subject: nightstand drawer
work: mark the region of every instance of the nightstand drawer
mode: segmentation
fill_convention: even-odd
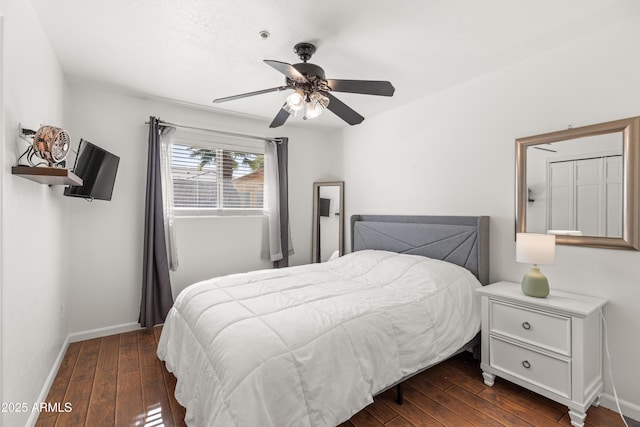
[[[569,317],[560,316],[545,312],[537,311],[492,300],[490,304],[490,333],[496,333],[556,352],[564,355],[571,356],[571,321]]]
[[[556,394],[571,399],[571,365],[569,361],[547,355],[494,337],[490,337],[490,363],[492,367],[550,391]]]

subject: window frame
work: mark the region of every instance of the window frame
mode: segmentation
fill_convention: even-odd
[[[236,151],[257,154],[264,156],[265,152],[264,142],[249,140],[238,141],[227,139],[224,137],[205,132],[179,129],[176,133],[173,141],[173,145],[191,146],[215,150]],[[212,217],[262,217],[264,214],[264,201],[263,207],[257,208],[235,208],[179,207],[175,205],[175,198],[174,200],[174,214],[176,218],[191,218],[196,217],[201,218]],[[224,181],[216,179],[216,187],[217,194],[222,194],[221,189],[224,185]],[[221,156],[216,156],[216,163],[221,162]],[[265,184],[263,180],[263,195]],[[172,171],[173,169],[173,159],[172,161]],[[216,170],[220,165],[218,164]]]

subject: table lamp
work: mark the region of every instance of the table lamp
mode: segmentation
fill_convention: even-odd
[[[555,254],[555,242],[556,236],[551,234],[521,233],[516,233],[516,262],[533,264],[532,269],[523,277],[521,285],[522,292],[526,295],[534,297],[545,298],[549,293],[549,284],[547,278],[539,271],[538,264],[545,265],[554,263]]]

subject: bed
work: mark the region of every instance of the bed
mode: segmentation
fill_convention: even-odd
[[[480,311],[475,289],[488,282],[488,217],[354,215],[351,219],[352,253],[328,262],[224,276],[197,283],[181,292],[167,318],[158,345],[158,355],[177,379],[175,397],[186,409],[186,424],[192,426],[335,426],[371,403],[374,395],[466,348],[478,333],[480,326]]]

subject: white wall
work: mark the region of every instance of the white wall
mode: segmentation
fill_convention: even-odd
[[[357,213],[491,215],[491,279],[519,281],[529,266],[515,263],[514,222],[515,139],[552,131],[640,115],[640,54],[640,19],[636,18],[613,28],[608,28],[592,36],[497,71],[380,116],[367,119],[363,125],[344,131],[344,159],[359,159],[351,163],[345,160],[346,202],[347,216]],[[555,265],[544,268],[553,288],[600,296],[609,300],[605,313],[609,327],[609,341],[617,390],[625,411],[636,419],[640,419],[640,370],[637,366],[640,343],[638,332],[640,328],[640,252],[558,246]],[[608,374],[605,383],[605,406],[612,407],[612,386]]]
[[[81,199],[69,199],[71,221],[69,245],[72,256],[70,276],[69,329],[71,333],[134,322],[138,320],[142,274],[143,235],[148,127],[144,123],[152,115],[173,123],[264,136],[289,136],[289,187],[291,228],[295,253],[290,260],[292,264],[307,264],[311,258],[312,182],[320,180],[341,180],[340,148],[338,136],[315,131],[308,127],[268,129],[269,121],[220,114],[207,110],[124,94],[113,88],[77,79],[70,79],[70,94],[67,106],[74,146],[81,137],[90,141],[121,157],[112,200],[88,202]],[[181,218],[176,221],[180,268],[171,276],[175,295],[190,283],[219,275],[272,267],[270,263],[260,258],[262,237],[262,218],[239,217]]]
[[[65,82],[61,68],[40,26],[30,2],[21,0],[1,0],[0,14],[4,15],[3,78],[3,91],[4,127],[2,131],[2,284],[2,402],[35,403],[67,335],[63,308],[66,299],[68,276],[66,267],[69,254],[66,236],[68,225],[66,202],[60,195],[57,188],[39,184],[11,175],[10,171],[17,158],[16,139],[18,121],[25,127],[37,129],[42,123],[64,126],[63,105]],[[25,425],[31,413],[3,412],[1,420],[7,426]]]

